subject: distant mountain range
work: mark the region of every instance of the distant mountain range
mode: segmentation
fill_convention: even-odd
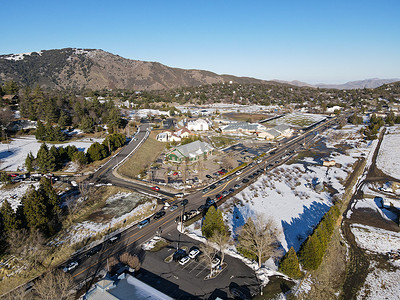
[[[373,79],[368,79],[357,81],[353,81],[347,82],[343,84],[328,84],[320,83],[314,85],[299,81],[296,80],[292,81],[272,80],[281,83],[291,84],[292,85],[302,87],[302,86],[311,87],[315,87],[333,89],[339,89],[344,90],[349,89],[372,88],[376,88],[385,84],[395,82],[400,80],[399,78],[387,79],[371,78]]]
[[[287,84],[299,86],[344,89],[365,88],[374,88],[386,83],[391,83],[400,79],[372,79],[350,82],[340,85],[332,85],[322,84],[312,85],[298,81],[289,82],[277,80],[267,81],[249,77],[240,77],[229,75],[219,75],[209,71],[189,69],[190,70],[169,67],[157,62],[151,62],[127,59],[102,50],[94,49],[86,49],[67,48],[19,54],[0,55],[0,82],[12,79],[20,84],[31,86],[39,85],[44,87],[64,89],[69,88],[88,88],[94,90],[109,88],[114,88],[138,90],[152,90],[204,85],[231,81],[239,84],[254,83]]]

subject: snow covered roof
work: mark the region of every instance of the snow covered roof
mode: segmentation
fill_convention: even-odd
[[[241,130],[252,131],[256,131],[259,129],[260,125],[258,124],[243,122],[239,122],[235,123],[232,123],[220,128],[224,131],[236,131]]]
[[[291,128],[285,124],[281,124],[276,126],[273,128],[277,131],[281,132],[281,133]]]
[[[274,137],[277,137],[281,135],[281,132],[277,131],[277,130],[273,128],[268,130],[267,129],[267,133],[268,133]]]

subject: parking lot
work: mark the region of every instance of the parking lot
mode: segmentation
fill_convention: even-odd
[[[149,285],[154,285],[168,295],[176,299],[215,299],[212,295],[219,295],[223,300],[231,297],[229,290],[229,286],[233,284],[240,286],[247,289],[253,294],[257,292],[259,284],[253,270],[252,270],[239,260],[226,255],[224,261],[228,265],[216,278],[204,280],[206,276],[211,272],[206,263],[201,261],[200,256],[195,259],[190,259],[184,266],[173,260],[167,264],[164,259],[175,252],[179,243],[179,248],[186,247],[189,249],[195,246],[199,247],[200,243],[181,234],[177,233],[173,235],[169,234],[163,237],[170,241],[170,245],[163,249],[157,252],[153,252],[147,251],[145,259],[142,267],[154,274],[153,279],[149,277],[147,278]],[[160,278],[167,281],[160,287]]]

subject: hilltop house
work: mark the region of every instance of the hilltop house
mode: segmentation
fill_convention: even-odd
[[[208,131],[209,129],[209,124],[206,120],[202,119],[198,119],[194,121],[189,121],[187,124],[187,126],[188,130],[195,131]]]
[[[172,149],[166,156],[170,161],[177,162],[181,162],[187,160],[192,161],[196,161],[203,156],[207,156],[211,155],[214,149],[212,146],[207,143],[198,140],[191,143],[183,145],[177,147]]]

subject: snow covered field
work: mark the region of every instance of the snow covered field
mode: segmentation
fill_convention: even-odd
[[[2,188],[1,190],[0,197],[0,208],[5,199],[6,201],[7,199],[11,206],[14,210],[21,204],[21,199],[22,197],[27,191],[30,187],[32,184],[36,189],[39,185],[39,182],[30,183],[26,182],[22,182],[15,187],[10,189],[6,189]]]
[[[396,126],[388,128],[383,140],[379,153],[377,161],[377,167],[388,175],[400,180],[400,159],[398,159],[400,146],[400,126]]]
[[[24,165],[27,154],[31,152],[35,157],[42,143],[37,141],[34,136],[26,136],[10,140],[10,144],[0,144],[0,169],[7,171],[11,171],[24,170]],[[85,151],[96,141],[101,143],[104,139],[92,139],[87,138],[79,140],[57,144],[48,144],[49,148],[53,145],[57,147],[61,146],[65,147],[69,145],[75,145],[79,151]]]
[[[272,120],[269,121],[264,124],[268,125],[273,126],[284,124],[294,127],[301,127],[299,128],[307,127],[317,122],[324,120],[326,116],[314,114],[300,113],[292,113],[284,116],[283,117]]]

